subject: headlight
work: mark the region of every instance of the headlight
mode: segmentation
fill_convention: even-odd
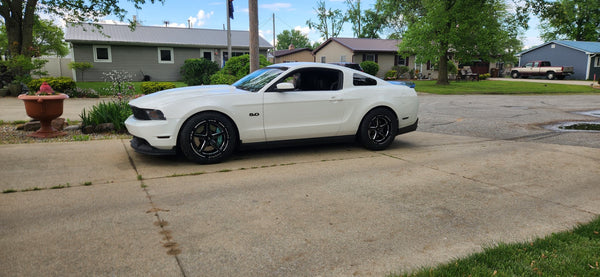
[[[135,118],[141,120],[166,120],[162,111],[154,109],[144,109],[133,106],[131,106],[132,111]]]

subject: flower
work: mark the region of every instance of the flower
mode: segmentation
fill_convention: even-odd
[[[44,81],[40,87],[39,91],[34,94],[36,95],[53,95],[57,94],[50,86],[47,82]]]

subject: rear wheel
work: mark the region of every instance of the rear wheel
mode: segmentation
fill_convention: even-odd
[[[520,73],[516,71],[512,71],[514,72],[511,72],[511,77],[515,79],[520,77]]]
[[[237,132],[235,126],[228,118],[221,114],[215,113],[201,113],[190,118],[183,126],[179,135],[179,146],[183,154],[190,160],[197,163],[205,164],[221,162],[232,155],[237,143]]]
[[[366,148],[370,150],[382,150],[387,148],[392,143],[395,138],[398,127],[398,123],[395,114],[389,110],[384,108],[377,108],[366,114],[361,123],[358,134],[360,143]]]
[[[555,73],[553,72],[547,72],[546,75],[547,79],[550,80],[551,80],[555,79]]]

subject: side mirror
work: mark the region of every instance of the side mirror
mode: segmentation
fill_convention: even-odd
[[[276,85],[277,92],[278,91],[291,91],[295,89],[294,84],[285,82],[283,82]]]

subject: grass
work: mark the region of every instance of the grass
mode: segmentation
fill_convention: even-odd
[[[537,239],[533,242],[509,244],[502,244],[486,249],[481,253],[477,253],[434,268],[425,268],[409,274],[390,276],[531,276],[600,276],[600,216],[593,221],[584,225],[580,225],[572,231],[567,231],[550,235],[544,238]]]
[[[110,86],[108,82],[77,82],[77,87],[80,88],[93,89],[102,95],[102,93],[104,89]],[[140,87],[143,82],[130,82],[132,83],[134,87],[136,92],[141,94],[141,89]],[[184,87],[188,85],[182,82],[171,82],[173,83],[178,87]]]
[[[414,81],[416,85],[415,90],[419,92],[448,95],[483,94],[495,94],[518,95],[574,94],[591,94],[593,93],[600,94],[600,89],[595,89],[590,86],[557,84],[550,81],[543,83],[501,81],[484,80],[472,82],[468,81],[460,82],[451,81],[450,85],[444,86],[440,85],[436,85],[436,81]]]

